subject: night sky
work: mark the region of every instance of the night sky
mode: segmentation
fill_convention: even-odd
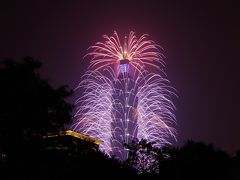
[[[97,41],[101,41],[103,34],[112,35],[115,29],[121,36],[127,35],[133,29],[138,37],[146,32],[153,40],[164,48],[166,66],[165,70],[172,85],[178,92],[178,97],[174,101],[177,108],[176,113],[178,123],[176,127],[178,132],[178,141],[174,146],[181,146],[188,140],[201,141],[209,143],[231,154],[240,149],[240,120],[239,116],[240,88],[240,8],[236,2],[228,0],[224,2],[215,1],[210,2],[182,2],[172,3],[165,1],[119,1],[115,2],[109,1],[95,1],[85,0],[73,1],[69,0],[63,1],[20,1],[2,0],[0,4],[0,59],[8,58],[19,59],[25,56],[31,56],[44,64],[39,73],[55,87],[66,85],[73,89],[78,85],[81,76],[88,65],[88,61],[81,58],[87,53],[87,48]],[[73,103],[78,93],[68,100]]]

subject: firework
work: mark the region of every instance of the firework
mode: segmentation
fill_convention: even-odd
[[[147,39],[148,35],[143,35],[138,39],[134,32],[130,32],[129,36],[124,38],[124,42],[121,43],[116,32],[111,36],[103,35],[105,42],[98,42],[89,48],[91,52],[87,54],[91,59],[89,69],[82,78],[78,88],[84,89],[83,96],[77,100],[78,108],[75,117],[77,118],[72,125],[72,129],[74,130],[102,140],[104,142],[100,145],[100,149],[110,156],[114,156],[122,160],[128,159],[128,150],[125,145],[143,139],[153,143],[154,147],[161,147],[167,144],[170,144],[169,139],[171,137],[175,138],[176,132],[174,128],[176,121],[175,115],[173,114],[175,107],[171,100],[172,95],[174,95],[175,90],[171,87],[162,70],[157,73],[151,73],[148,69],[155,68],[160,69],[164,66],[163,55],[160,51],[160,47],[153,41]]]
[[[142,68],[153,67],[158,69],[165,64],[163,60],[164,56],[159,50],[161,47],[151,40],[147,40],[148,35],[146,34],[143,35],[138,39],[135,34],[131,31],[128,37],[126,35],[123,43],[121,43],[117,34],[115,30],[113,36],[103,35],[105,42],[98,42],[94,45],[88,48],[93,51],[89,53],[85,56],[90,56],[91,58],[90,66],[96,71],[112,65],[115,65],[117,69],[115,73],[119,74],[119,67],[122,60],[129,60],[129,64],[139,73],[141,74]]]

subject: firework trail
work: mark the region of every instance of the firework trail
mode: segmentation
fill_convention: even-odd
[[[176,130],[172,127],[176,124],[176,119],[173,113],[175,107],[170,98],[175,95],[175,91],[170,85],[161,68],[164,66],[163,55],[159,50],[161,48],[155,42],[147,39],[148,35],[142,35],[139,39],[135,36],[134,32],[130,32],[129,36],[125,37],[123,45],[120,41],[116,31],[113,36],[103,35],[105,42],[98,42],[89,48],[92,51],[85,56],[91,57],[89,70],[84,75],[78,87],[85,90],[82,97],[77,100],[78,108],[75,115],[76,119],[72,125],[72,129],[74,130],[102,140],[104,142],[100,145],[100,149],[110,156],[114,156],[122,160],[128,159],[128,150],[124,145],[138,140],[145,139],[149,142],[153,142],[155,147],[161,147],[167,144],[171,144],[169,138],[176,138]],[[160,69],[159,73],[153,73],[149,72],[153,68]]]

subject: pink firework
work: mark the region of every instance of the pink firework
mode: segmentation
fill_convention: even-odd
[[[159,51],[160,46],[153,41],[147,39],[148,35],[146,33],[139,38],[137,38],[135,34],[132,30],[127,38],[125,35],[124,43],[121,42],[116,31],[115,30],[113,36],[102,35],[106,42],[98,42],[94,45],[89,48],[94,50],[86,55],[93,57],[89,65],[96,71],[101,69],[112,65],[116,65],[117,69],[117,73],[119,73],[119,66],[122,60],[129,59],[129,63],[138,73],[142,71],[142,68],[153,67],[159,69],[160,65],[164,65],[163,59],[164,55],[161,53]]]

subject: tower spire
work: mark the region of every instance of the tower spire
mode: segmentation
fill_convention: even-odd
[[[125,36],[124,39],[123,52],[123,59],[128,59],[128,53],[127,40],[127,36]]]

